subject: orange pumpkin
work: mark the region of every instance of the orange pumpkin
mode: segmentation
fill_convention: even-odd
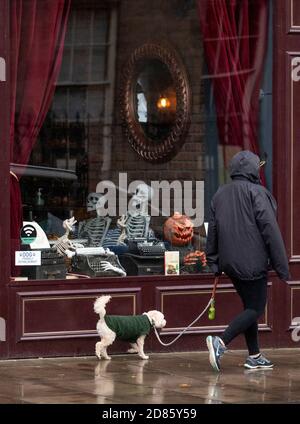
[[[175,212],[173,216],[167,219],[164,225],[163,232],[164,230],[164,236],[165,240],[169,241],[173,246],[184,246],[188,245],[191,241],[193,237],[194,232],[192,231],[194,226],[190,218],[185,215],[180,214],[179,212]]]

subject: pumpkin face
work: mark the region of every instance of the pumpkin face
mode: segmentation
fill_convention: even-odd
[[[193,224],[191,220],[185,215],[175,212],[173,216],[167,219],[167,220],[164,224],[164,236],[165,240],[169,241],[173,246],[183,246],[188,245],[191,241],[193,237]]]

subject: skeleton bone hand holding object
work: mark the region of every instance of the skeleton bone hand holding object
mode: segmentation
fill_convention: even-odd
[[[66,255],[68,257],[72,257],[68,255],[71,255],[74,251],[75,253],[76,248],[81,248],[84,246],[83,245],[79,243],[73,242],[69,239],[69,235],[72,231],[75,224],[77,222],[74,217],[71,218],[64,221],[63,222],[63,226],[65,230],[65,234],[58,239],[54,242],[53,249],[57,251],[57,253],[61,255],[62,256]]]
[[[113,252],[100,246],[98,247],[85,247],[81,244],[72,242],[68,237],[74,226],[76,222],[75,218],[73,216],[72,218],[64,221],[63,226],[66,231],[64,235],[55,241],[53,248],[62,256],[66,256],[69,258],[75,257],[75,255],[88,255],[103,256],[106,258],[113,257],[117,256]],[[123,269],[111,264],[111,263],[106,260],[102,260],[104,261],[100,261],[100,268],[104,271],[102,272],[112,271],[119,275],[126,276],[126,273]],[[115,262],[118,263],[118,261]]]
[[[89,240],[89,245],[94,246],[112,246],[124,244],[126,239],[141,238],[148,238],[150,218],[148,214],[148,203],[153,196],[153,189],[149,186],[145,184],[138,184],[129,203],[127,214],[120,217],[117,223],[118,231],[111,232],[109,229],[111,223],[111,219],[105,216],[104,206],[107,198],[100,193],[90,193],[87,198],[87,212],[96,211],[98,217],[83,221],[79,225],[79,237],[87,236]]]

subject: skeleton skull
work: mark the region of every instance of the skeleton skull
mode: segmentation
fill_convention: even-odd
[[[87,198],[87,210],[88,212],[96,210],[97,212],[104,207],[105,202],[105,198],[102,194],[98,193],[92,193],[94,192],[90,193],[89,194]]]

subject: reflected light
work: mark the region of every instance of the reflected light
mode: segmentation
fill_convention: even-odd
[[[160,109],[164,109],[169,108],[171,104],[170,100],[166,97],[160,97],[157,103],[157,107]]]

